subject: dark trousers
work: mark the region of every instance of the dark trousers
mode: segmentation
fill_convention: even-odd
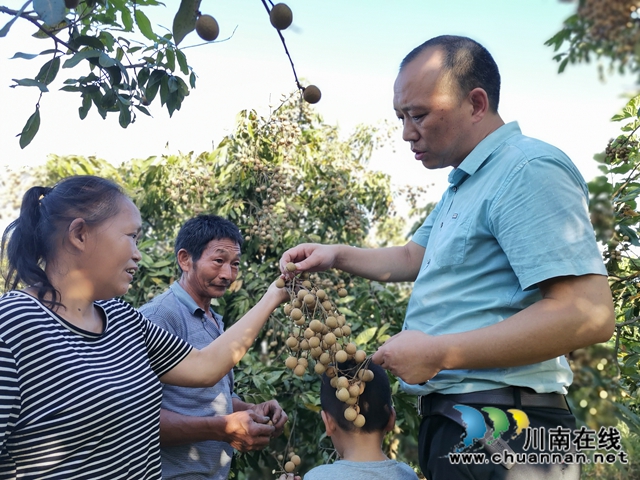
[[[421,470],[428,480],[551,480],[579,480],[581,471],[579,463],[567,464],[557,460],[542,464],[528,462],[537,460],[534,456],[530,456],[525,463],[515,463],[509,470],[499,463],[494,463],[490,458],[490,453],[477,442],[464,451],[485,454],[485,463],[480,463],[475,456],[476,463],[471,462],[454,464],[449,454],[460,448],[461,440],[466,434],[465,428],[446,416],[436,415],[426,415],[422,420],[419,436],[419,459]],[[575,417],[566,409],[521,407],[522,411],[526,413],[529,419],[531,430],[535,429],[539,432],[544,432],[561,427],[572,432],[576,429]],[[559,452],[549,447],[547,440],[543,450],[531,446],[542,446],[531,442],[533,435],[527,440],[526,431],[515,437],[515,425],[500,437],[505,439],[514,453],[527,454],[545,452]],[[484,405],[468,405],[479,410]],[[569,451],[575,453],[576,449],[572,444]],[[504,411],[514,407],[499,407]],[[537,459],[547,460],[544,456]],[[526,440],[528,443],[524,450]]]

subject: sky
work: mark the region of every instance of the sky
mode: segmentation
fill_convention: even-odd
[[[300,80],[318,85],[323,97],[315,107],[328,123],[337,124],[345,136],[358,124],[398,123],[392,107],[392,89],[400,61],[409,51],[431,37],[442,34],[466,35],[482,43],[493,55],[501,71],[502,88],[499,112],[506,122],[517,120],[524,134],[542,139],[560,148],[572,158],[587,181],[599,173],[592,155],[603,150],[611,137],[616,136],[619,128],[608,120],[626,103],[623,94],[634,89],[634,79],[617,75],[600,82],[595,64],[570,67],[558,75],[553,50],[543,43],[561,28],[562,21],[575,12],[576,3],[553,0],[395,0],[286,0],[294,15],[294,24],[283,32]],[[217,42],[185,49],[188,61],[198,75],[197,86],[171,119],[159,103],[151,106],[153,119],[142,115],[125,130],[118,125],[117,115],[103,120],[93,108],[84,122],[78,118],[79,95],[57,91],[70,71],[62,70],[41,101],[41,130],[30,145],[21,151],[16,137],[35,108],[39,91],[32,87],[10,88],[12,78],[35,77],[43,61],[37,60],[10,59],[16,51],[35,54],[52,46],[48,41],[31,39],[34,27],[23,20],[15,23],[8,35],[0,40],[0,165],[27,166],[44,162],[48,154],[98,156],[116,164],[129,159],[191,151],[198,153],[214,148],[223,137],[232,132],[238,111],[251,108],[266,116],[279,103],[282,95],[294,91],[295,84],[288,58],[260,0],[202,1],[200,11],[215,16],[222,30]],[[397,129],[389,146],[373,154],[369,167],[390,174],[394,185],[431,185],[427,198],[436,201],[446,186],[448,170],[428,171],[416,160]],[[166,0],[166,6],[146,11],[153,24],[170,27],[179,1]],[[195,32],[186,37],[181,46],[201,44]],[[0,4],[17,9],[24,1],[0,0]],[[0,27],[10,18],[0,13]]]

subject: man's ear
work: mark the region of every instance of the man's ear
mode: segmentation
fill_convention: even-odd
[[[192,261],[192,256],[184,249],[180,249],[177,254],[177,261],[182,271],[183,272],[187,272],[191,270],[193,262]]]
[[[395,426],[396,416],[396,412],[394,408],[391,408],[391,413],[389,417],[389,420],[387,424],[384,429],[385,433],[393,430]]]
[[[68,228],[67,235],[67,239],[72,247],[80,251],[85,251],[87,247],[88,230],[88,226],[84,219],[80,218],[75,218],[71,223]]]
[[[468,98],[472,106],[472,115],[476,121],[480,121],[484,116],[488,114],[490,110],[489,101],[487,93],[483,88],[477,87],[469,92]]]
[[[335,431],[337,427],[337,425],[333,417],[328,413],[323,410],[321,411],[321,415],[326,431],[326,435],[329,437],[333,436],[332,435]]]

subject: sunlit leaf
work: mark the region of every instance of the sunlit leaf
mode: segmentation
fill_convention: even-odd
[[[141,32],[144,36],[150,40],[154,41],[157,39],[157,35],[153,31],[151,24],[148,18],[141,9],[137,8],[135,11],[135,19],[138,26]]]

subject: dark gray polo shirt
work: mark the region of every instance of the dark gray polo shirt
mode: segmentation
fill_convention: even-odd
[[[139,309],[149,320],[190,343],[195,348],[202,349],[223,333],[224,329],[221,316],[211,310],[215,320],[204,317],[204,312],[178,282],[174,282],[168,290]],[[227,443],[215,441],[205,441],[182,446],[165,447],[161,449],[163,479],[206,480],[222,480],[227,479],[234,449]],[[232,370],[212,388],[192,388],[163,384],[162,408],[186,415],[201,416],[227,415],[233,412],[232,400],[233,394],[233,372]]]

